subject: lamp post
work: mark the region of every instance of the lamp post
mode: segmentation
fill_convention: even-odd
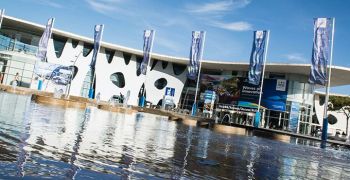
[[[67,92],[66,95],[66,99],[68,99],[70,94],[70,89],[71,85],[75,72],[75,64],[78,58],[79,58],[83,51],[80,51],[78,55],[76,56],[74,57],[76,57],[74,61],[70,61],[73,62],[71,73],[70,80],[68,86],[68,90],[65,92]]]

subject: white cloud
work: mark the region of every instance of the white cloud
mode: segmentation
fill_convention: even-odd
[[[37,0],[36,2],[40,4],[46,5],[49,6],[56,8],[61,8],[64,7],[60,4],[56,2],[58,1],[48,0]]]
[[[303,54],[299,53],[293,53],[289,54],[282,56],[284,57],[289,61],[304,63],[308,62],[307,61],[307,58],[304,57]]]
[[[181,48],[182,46],[173,40],[170,40],[166,38],[161,37],[157,37],[156,41],[154,41],[158,44],[157,45],[161,46],[173,52],[177,52],[175,53],[181,52],[180,46]]]
[[[97,12],[104,14],[106,14],[110,12],[120,10],[119,5],[122,0],[86,0],[86,1],[91,8]]]
[[[195,5],[194,4],[188,5],[187,9],[189,12],[198,13],[219,13],[229,11],[235,9],[242,8],[248,5],[251,1],[252,0],[223,0],[221,1],[206,3],[198,5],[199,4]]]
[[[108,2],[107,0],[107,2],[103,0],[86,0],[89,5],[90,5],[92,9],[96,10],[97,12],[104,13],[106,11],[110,11],[114,9],[113,2],[112,0],[112,2]]]
[[[216,21],[211,24],[212,26],[228,30],[235,31],[247,31],[252,29],[252,25],[250,23],[242,21],[236,22],[232,22],[228,23],[220,22]]]

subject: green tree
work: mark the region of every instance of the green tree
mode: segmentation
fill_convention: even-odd
[[[350,116],[350,97],[332,96],[330,96],[329,99],[332,104],[329,108],[329,110],[341,112],[345,115],[347,119],[346,124],[346,136],[348,133],[348,127]]]

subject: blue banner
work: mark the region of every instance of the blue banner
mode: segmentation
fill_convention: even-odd
[[[2,23],[5,11],[5,9],[1,9],[0,12],[0,29],[2,24]]]
[[[327,66],[330,55],[330,48],[331,40],[330,36],[332,27],[332,19],[330,18],[318,18],[314,20],[314,34],[313,43],[311,71],[310,73],[309,82],[315,84],[325,85],[325,84],[327,80]]]
[[[97,58],[98,53],[100,49],[103,32],[104,26],[103,24],[101,25],[95,25],[94,32],[94,47],[92,59],[90,65],[91,69],[95,70],[95,66]]]
[[[264,82],[263,92],[261,105],[268,109],[272,110],[281,111],[286,111],[286,103],[288,91],[288,81],[283,79],[265,79]]]
[[[250,59],[250,63],[248,77],[249,83],[255,85],[259,85],[260,83],[261,76],[262,72],[262,68],[264,63],[264,55],[266,44],[267,31],[255,31],[254,34],[254,40],[251,54]]]
[[[197,77],[199,70],[199,65],[202,57],[202,53],[204,44],[205,36],[205,31],[193,31],[192,34],[192,40],[190,52],[189,63],[188,68],[188,72],[187,76],[188,78],[193,80]]]
[[[50,18],[52,19],[49,19],[43,34],[42,35],[40,39],[38,47],[38,51],[36,55],[41,61],[46,61],[46,57],[48,45],[49,40],[51,37],[53,24],[55,19],[54,18]]]
[[[152,51],[153,43],[155,31],[153,30],[145,30],[144,33],[144,37],[143,54],[143,58],[142,62],[140,66],[141,73],[146,76],[148,63],[149,62],[151,57],[150,58],[150,54]]]
[[[299,112],[300,106],[298,102],[291,102],[290,116],[289,121],[289,130],[290,130],[295,133],[297,133],[297,129],[299,117]]]
[[[288,81],[283,79],[265,79],[264,81],[263,92],[264,92],[262,96],[261,105],[264,109],[265,108],[272,110],[281,111],[286,111],[286,103],[288,91]],[[238,84],[237,84],[239,89],[240,89],[239,97],[238,106],[250,108],[258,108],[258,102],[260,91],[260,86],[256,85],[253,85],[247,82],[243,79],[242,78]]]

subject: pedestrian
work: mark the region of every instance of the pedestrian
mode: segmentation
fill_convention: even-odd
[[[17,72],[12,82],[10,83],[14,86],[18,86],[19,84],[19,73]]]

